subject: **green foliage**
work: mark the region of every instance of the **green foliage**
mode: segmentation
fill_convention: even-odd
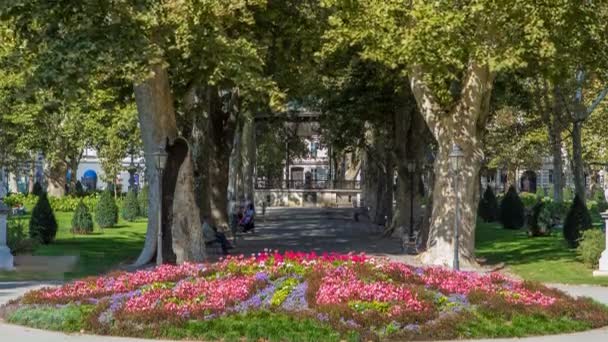
[[[146,218],[148,217],[148,208],[149,202],[148,193],[149,189],[147,184],[140,191],[138,195],[139,211],[140,216]]]
[[[588,210],[584,203],[578,196],[575,196],[565,221],[563,231],[564,237],[571,248],[577,247],[579,239],[581,236],[582,231],[586,230],[592,227],[592,221]]]
[[[271,305],[276,306],[280,306],[287,297],[291,292],[299,283],[298,279],[292,278],[288,278],[278,287],[271,299]]]
[[[565,202],[569,202],[573,201],[574,197],[574,192],[572,188],[567,186],[566,186],[563,191],[563,201]]]
[[[118,208],[111,192],[109,191],[104,191],[101,196],[97,205],[95,213],[95,220],[101,228],[106,228],[111,227],[117,224],[118,220]]]
[[[13,218],[8,220],[7,225],[7,244],[13,254],[16,255],[20,253],[24,253],[31,252],[36,249],[39,243],[37,239],[28,238],[26,230],[26,226],[23,219],[19,217]]]
[[[605,211],[608,210],[608,203],[606,200],[604,192],[600,189],[597,189],[594,193],[592,197],[592,198],[597,204],[598,210],[600,213]]]
[[[80,181],[76,181],[75,185],[74,194],[79,197],[84,196],[86,192],[81,182]]]
[[[498,218],[498,202],[491,187],[489,185],[484,192],[483,197],[480,202],[478,212],[479,216],[486,222],[495,222]]]
[[[76,208],[76,209],[72,218],[72,227],[71,231],[75,234],[88,234],[93,232],[94,226],[92,216],[89,212],[89,210],[82,200],[81,200]]]
[[[199,339],[211,341],[262,341],[287,341],[291,342],[310,341],[343,341],[339,333],[333,330],[330,326],[313,319],[291,317],[285,314],[261,311],[244,314],[225,316],[210,320],[189,320],[184,326],[177,326],[173,324],[167,324],[159,330],[163,332],[161,337],[171,339]]]
[[[511,186],[503,199],[501,203],[500,212],[501,218],[501,222],[506,229],[519,229],[523,227],[525,219],[524,205],[519,196],[517,192],[513,186]]]
[[[80,305],[70,304],[62,307],[50,306],[25,306],[19,308],[7,316],[7,321],[13,324],[26,325],[34,328],[67,332],[78,332],[85,327],[86,322],[89,316],[93,311],[94,305]]]
[[[57,223],[52,209],[47,196],[44,192],[34,207],[32,211],[29,227],[29,233],[30,237],[38,240],[43,244],[50,244],[54,239],[57,232]]]
[[[542,186],[538,185],[537,187],[536,194],[536,198],[541,200],[548,195],[545,192],[544,188]]]
[[[137,195],[135,191],[131,190],[128,193],[123,203],[122,210],[122,217],[127,221],[132,222],[136,220],[140,216],[139,205]]]
[[[536,194],[524,192],[523,192],[519,194],[521,200],[523,204],[526,209],[530,209],[536,204],[538,200]]]
[[[579,240],[579,244],[577,248],[577,253],[584,263],[591,268],[597,268],[602,252],[606,249],[606,243],[605,234],[599,229],[588,229],[590,230],[583,231]]]
[[[553,225],[553,218],[549,209],[547,209],[546,203],[541,200],[539,200],[536,205],[532,209],[532,214],[530,222],[528,224],[530,231],[530,236],[541,236],[549,234]]]
[[[44,191],[41,185],[37,180],[34,184],[33,188],[32,195],[39,196],[44,192]]]

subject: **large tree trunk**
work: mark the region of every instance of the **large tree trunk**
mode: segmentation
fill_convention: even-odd
[[[194,185],[193,179],[194,175],[189,149],[183,140],[176,141],[177,135],[177,126],[167,70],[158,65],[152,68],[153,75],[143,82],[134,86],[135,95],[145,155],[146,169],[149,188],[149,203],[148,226],[143,250],[135,263],[136,266],[141,266],[151,261],[157,252],[158,227],[161,226],[163,237],[163,261],[202,261],[204,252],[204,242],[199,234],[200,226],[198,207],[193,193]],[[165,149],[168,153],[167,167],[163,177],[163,197],[159,199],[159,174],[156,168],[156,162],[150,155],[160,150]],[[159,211],[161,211],[162,223],[158,221]],[[193,249],[194,244],[199,245]]]
[[[228,196],[227,194],[229,179],[229,163],[233,145],[233,141],[238,119],[240,113],[239,96],[238,89],[233,89],[220,95],[220,90],[216,87],[209,86],[207,90],[207,98],[209,121],[209,180],[209,204],[212,223],[222,232],[229,232],[227,200]]]
[[[251,118],[246,118],[243,123],[242,136],[241,142],[242,142],[241,150],[242,174],[243,192],[245,199],[254,201],[254,184],[255,180],[254,173],[256,161],[256,152],[255,129],[255,121]]]
[[[574,180],[575,192],[584,203],[586,200],[586,191],[584,170],[584,166],[582,146],[582,121],[575,121],[573,124],[572,131],[573,171]]]
[[[553,197],[554,201],[559,203],[563,201],[563,190],[564,186],[563,175],[562,143],[561,134],[561,129],[559,128],[559,124],[558,120],[555,116],[551,122],[551,127],[549,128],[550,134],[550,140],[552,156],[553,170]]]
[[[66,178],[67,170],[67,165],[62,161],[55,163],[48,161],[45,166],[45,174],[47,181],[47,191],[50,196],[59,197],[63,197],[66,193],[66,188],[67,182]]]
[[[33,193],[34,189],[35,182],[36,168],[35,159],[32,159],[30,163],[29,173],[28,184],[28,193],[31,194]],[[76,175],[72,176],[75,177],[75,176]]]
[[[229,162],[229,180],[227,192],[229,207],[231,209],[235,207],[236,202],[240,197],[242,193],[239,178],[241,178],[241,168],[242,160],[241,156],[242,138],[241,132],[243,128],[243,124],[238,124],[234,137],[233,146]]]
[[[459,257],[462,265],[475,265],[475,233],[479,192],[479,173],[483,159],[482,140],[489,111],[489,104],[494,76],[488,66],[471,62],[462,83],[462,90],[456,106],[448,111],[442,108],[432,92],[425,83],[423,71],[419,66],[412,70],[410,81],[419,108],[438,144],[438,152],[435,161],[435,183],[433,191],[433,209],[427,251],[420,255],[420,261],[429,264],[449,266],[454,264],[456,211],[459,210]],[[454,143],[462,149],[464,156],[461,161],[461,170],[457,176],[453,176],[450,171],[450,153]],[[454,181],[457,177],[459,186],[454,190]]]

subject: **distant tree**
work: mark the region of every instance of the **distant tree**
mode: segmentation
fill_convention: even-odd
[[[578,195],[576,195],[571,206],[565,221],[563,231],[564,236],[570,248],[576,248],[578,245],[578,241],[581,236],[581,232],[592,227],[592,221],[588,210],[585,204]]]
[[[519,196],[517,192],[513,186],[511,186],[503,199],[501,203],[501,208],[500,212],[501,216],[501,221],[505,229],[519,229],[524,226],[525,216],[524,205]]]
[[[123,203],[122,212],[122,218],[130,222],[134,221],[140,216],[139,205],[137,196],[136,191],[130,190],[127,195]]]
[[[42,194],[34,207],[30,221],[29,230],[30,237],[38,240],[43,244],[48,244],[52,242],[56,235],[58,226],[46,193],[42,193]]]
[[[498,212],[499,208],[498,206],[498,202],[492,189],[489,185],[485,191],[479,205],[479,216],[486,222],[495,222],[498,218]]]
[[[88,234],[93,232],[94,226],[92,216],[89,211],[88,207],[87,207],[81,199],[77,206],[72,219],[72,233],[77,234]]]
[[[106,190],[102,194],[98,203],[95,214],[95,219],[99,226],[103,228],[111,227],[117,224],[118,220],[118,208],[112,195],[111,191]]]

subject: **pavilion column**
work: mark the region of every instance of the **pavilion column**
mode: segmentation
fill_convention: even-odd
[[[595,276],[608,276],[608,211],[605,212],[601,214],[602,217],[605,221],[606,232],[605,237],[606,240],[605,249],[602,253],[599,262],[599,268],[598,270],[593,272],[594,277]]]

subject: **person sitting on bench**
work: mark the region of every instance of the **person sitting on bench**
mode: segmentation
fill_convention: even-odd
[[[224,233],[217,231],[217,228],[210,224],[208,216],[203,216],[203,227],[202,225],[203,232],[203,237],[206,245],[210,245],[214,243],[219,243],[221,246],[223,254],[228,254],[228,250],[233,248],[227,239]]]

